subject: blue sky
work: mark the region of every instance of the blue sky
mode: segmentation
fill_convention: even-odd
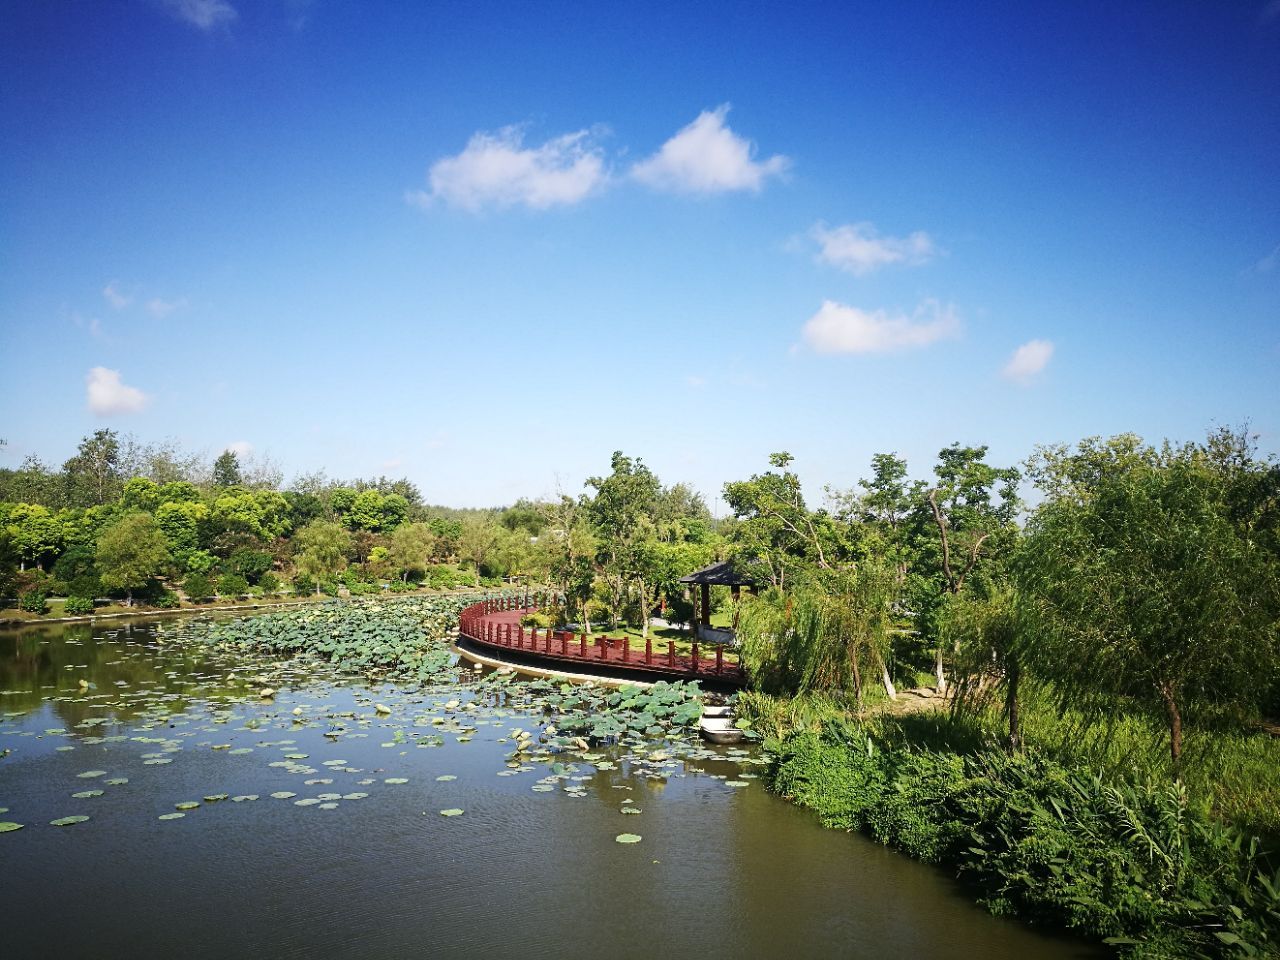
[[[1128,431],[1183,440],[1249,418],[1268,452],[1280,444],[1280,0],[1225,4],[656,4],[359,3],[354,0],[156,0],[95,4],[30,1],[0,7],[0,433],[4,466],[32,453],[59,464],[84,435],[102,426],[215,454],[229,445],[273,458],[291,475],[324,467],[332,476],[409,475],[432,502],[477,506],[578,489],[618,448],[714,497],[724,482],[763,469],[770,451],[789,449],[807,485],[853,486],[876,451],[897,450],[921,476],[948,442],[988,443],[998,464],[1021,461],[1036,445]]]

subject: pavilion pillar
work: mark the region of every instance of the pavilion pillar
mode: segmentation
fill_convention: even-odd
[[[701,624],[705,627],[710,628],[710,585],[703,582],[700,586],[700,602],[701,610],[700,614]]]

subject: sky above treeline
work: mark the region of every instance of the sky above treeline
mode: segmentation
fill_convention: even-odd
[[[1231,3],[525,3],[317,0],[12,0],[0,9],[0,466],[16,466],[31,453],[56,466],[98,427],[205,451],[269,455],[290,476],[323,468],[333,477],[408,476],[431,502],[472,507],[578,490],[618,448],[715,499],[723,483],[765,469],[770,451],[789,450],[808,488],[855,486],[876,451],[897,451],[921,477],[947,443],[989,444],[993,463],[1016,464],[1041,444],[1133,431],[1152,441],[1201,439],[1212,425],[1251,422],[1264,451],[1280,451],[1280,0]]]

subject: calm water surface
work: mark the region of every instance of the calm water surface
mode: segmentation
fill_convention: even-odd
[[[616,754],[591,764],[578,759],[550,784],[545,762],[512,767],[512,729],[539,731],[539,719],[491,701],[470,711],[446,703],[471,699],[470,691],[353,683],[318,672],[286,673],[273,702],[245,701],[242,683],[254,670],[157,643],[154,622],[35,629],[0,634],[0,751],[0,818],[26,826],[0,836],[3,954],[6,959],[131,957],[574,958],[814,958],[837,957],[1002,958],[1090,956],[1088,949],[993,918],[966,900],[947,876],[859,837],[821,829],[811,815],[767,794],[747,757],[695,748],[691,757]],[[180,819],[159,820],[183,801],[201,802]],[[91,819],[59,828],[49,821],[76,814]],[[637,844],[614,842],[625,831],[643,836]],[[218,793],[259,799],[202,801]]]

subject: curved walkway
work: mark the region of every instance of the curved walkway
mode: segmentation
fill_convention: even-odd
[[[506,598],[479,602],[461,611],[459,628],[460,646],[467,643],[508,665],[529,664],[614,679],[659,680],[696,680],[713,686],[740,687],[746,684],[746,675],[737,663],[725,660],[723,645],[702,648],[695,642],[688,656],[676,654],[674,643],[647,641],[642,645],[633,645],[631,638],[613,638],[521,626],[521,618],[539,609],[527,601]]]

